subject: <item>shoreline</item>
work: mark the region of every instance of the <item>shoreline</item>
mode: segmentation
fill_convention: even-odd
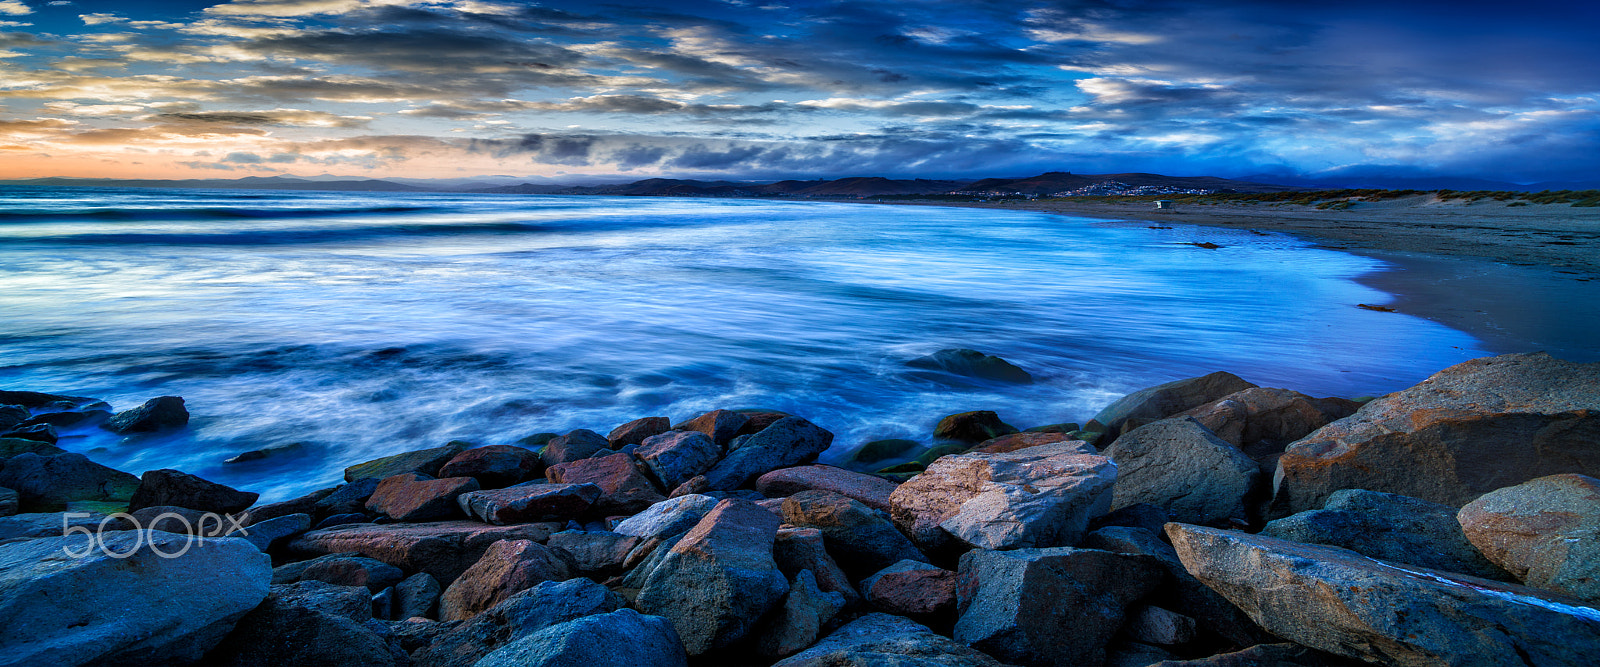
[[[857,203],[985,208],[1037,212],[1116,221],[1190,225],[1282,233],[1314,244],[1313,248],[1335,250],[1382,261],[1389,267],[1354,278],[1355,282],[1388,293],[1393,300],[1385,305],[1400,313],[1435,322],[1475,337],[1489,354],[1542,351],[1573,361],[1600,361],[1600,349],[1592,333],[1600,330],[1600,309],[1583,305],[1600,303],[1600,243],[1593,240],[1600,231],[1600,209],[1559,206],[1507,207],[1499,202],[1437,202],[1430,194],[1401,200],[1356,204],[1345,210],[1323,210],[1297,205],[1193,205],[1165,211],[1152,210],[1147,201],[1131,203],[1038,201],[971,203],[902,201]]]

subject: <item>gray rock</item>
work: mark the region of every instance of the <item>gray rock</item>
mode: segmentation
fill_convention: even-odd
[[[888,499],[898,484],[877,476],[858,473],[827,465],[811,465],[774,470],[759,477],[756,482],[756,491],[769,498],[785,497],[809,490],[829,491],[849,497],[873,509],[888,512],[892,506]]]
[[[245,451],[223,460],[224,465],[237,465],[270,460],[280,460],[309,453],[315,447],[303,442],[292,442]]]
[[[241,620],[212,661],[235,667],[273,667],[283,665],[363,665],[400,667],[409,664],[408,657],[397,644],[392,644],[367,624],[371,618],[370,600],[364,589],[331,585],[322,582],[309,581],[275,586],[264,602]]]
[[[646,417],[628,422],[613,429],[607,436],[608,448],[620,451],[622,447],[630,445],[639,445],[645,442],[648,438],[668,432],[671,428],[670,421],[667,417]]]
[[[505,645],[549,627],[588,616],[612,612],[625,607],[625,599],[586,578],[560,582],[544,582],[510,597],[496,606],[463,623],[435,639],[430,645],[415,652],[414,657],[419,667],[472,667],[482,658]]]
[[[259,497],[257,493],[239,491],[225,485],[215,483],[187,473],[169,469],[145,471],[139,485],[130,500],[129,507],[134,510],[155,506],[176,506],[207,512],[237,514],[254,504]]]
[[[860,601],[860,597],[849,579],[826,550],[822,532],[816,528],[780,527],[775,537],[773,556],[781,572],[791,580],[802,571],[809,571],[821,591],[841,594],[845,600],[846,606],[852,606]]]
[[[367,477],[338,486],[332,493],[316,502],[314,515],[324,517],[341,514],[365,513],[367,501],[376,489],[381,480],[377,478]]]
[[[708,487],[715,490],[730,491],[743,487],[762,475],[775,469],[807,463],[826,450],[833,440],[833,434],[800,417],[784,417],[752,436],[736,449],[732,451],[705,474]]]
[[[1238,651],[1190,660],[1166,660],[1154,663],[1138,663],[1150,667],[1364,667],[1370,663],[1344,658],[1292,643],[1259,644]]]
[[[1512,576],[1487,559],[1469,542],[1457,520],[1455,508],[1399,495],[1365,490],[1341,490],[1330,496],[1325,509],[1303,512],[1268,523],[1260,534],[1297,542],[1343,547],[1367,556],[1397,563],[1508,581]]]
[[[59,434],[55,426],[45,423],[41,423],[15,427],[0,434],[0,438],[27,439],[52,444],[56,444],[59,440]]]
[[[881,613],[869,613],[841,627],[810,648],[777,663],[772,667],[1003,667],[1002,663],[976,650],[933,632],[926,627],[908,619]]]
[[[298,568],[287,565],[274,570],[273,584],[283,584],[301,581],[318,581],[341,587],[365,587],[372,595],[401,582],[404,576],[400,569],[375,559],[351,554],[331,554],[298,564]]]
[[[456,500],[466,513],[490,524],[501,525],[571,518],[586,512],[603,493],[596,484],[529,484],[500,489],[475,491],[462,494]]]
[[[271,519],[250,525],[245,532],[244,538],[263,552],[284,544],[290,539],[309,530],[311,526],[311,516],[306,514],[294,514]]]
[[[1202,637],[1215,637],[1214,648],[1238,648],[1270,640],[1270,636],[1244,613],[1225,598],[1189,574],[1175,550],[1155,533],[1140,528],[1126,527],[1105,527],[1090,534],[1083,542],[1082,547],[1156,558],[1167,572],[1169,584],[1160,589],[1149,601],[1179,612],[1195,620]]]
[[[346,514],[337,514],[329,516],[316,524],[315,529],[322,529],[341,525],[354,524],[371,523],[373,519],[365,514],[361,513],[350,513]]]
[[[649,576],[637,598],[636,607],[645,613],[662,616],[671,621],[691,657],[731,645],[751,632],[755,623],[787,593],[788,583],[772,558],[772,548],[779,521],[772,513],[746,500],[723,500],[673,547]]]
[[[359,553],[412,572],[423,571],[433,576],[446,586],[479,560],[491,544],[498,541],[524,539],[544,542],[559,526],[542,523],[495,526],[465,520],[418,524],[350,524],[315,530],[304,534],[290,542],[289,552],[305,557],[336,553]]]
[[[855,580],[904,560],[927,562],[927,557],[901,533],[886,516],[850,498],[828,491],[812,490],[792,495],[782,502],[783,518],[788,524],[815,528],[821,531],[827,549],[843,570]]]
[[[757,648],[760,654],[769,657],[784,657],[804,649],[815,643],[824,628],[845,606],[845,597],[839,593],[824,593],[818,589],[814,578],[809,570],[803,570],[792,579],[784,601],[774,613],[767,626],[757,639]]]
[[[528,540],[504,540],[491,544],[480,560],[447,587],[439,601],[440,620],[447,621],[468,619],[500,603],[514,595],[545,581],[563,581],[570,578],[569,566],[561,556],[544,545]]]
[[[1130,418],[1163,419],[1223,398],[1227,396],[1257,386],[1231,374],[1219,371],[1203,376],[1174,381],[1141,390],[1125,396],[1100,411],[1092,420],[1106,427],[1107,436],[1114,438],[1124,431],[1123,426]]]
[[[620,571],[629,554],[641,542],[640,538],[607,531],[562,531],[551,536],[546,544],[552,548],[559,549],[568,555],[577,575],[591,576],[602,579]]]
[[[1034,380],[1031,375],[1024,370],[999,357],[966,348],[941,349],[933,354],[905,362],[909,367],[943,371],[956,375],[1016,384],[1032,384]]]
[[[467,448],[467,443],[453,442],[442,447],[411,451],[380,458],[347,467],[344,472],[344,478],[348,482],[371,478],[382,479],[405,473],[415,473],[437,478],[440,469],[443,465]]]
[[[203,540],[162,532],[115,531],[98,534],[98,548],[90,549],[83,536],[45,537],[0,545],[0,660],[15,665],[142,664],[185,663],[195,661],[225,638],[236,622],[266,597],[271,574],[270,559],[245,541],[231,538]],[[66,550],[89,552],[77,558],[66,554]],[[130,554],[119,559],[106,553]],[[182,556],[164,558],[158,552]]]
[[[1163,646],[1169,646],[1188,643],[1194,640],[1196,633],[1196,622],[1191,618],[1159,607],[1147,605],[1137,605],[1129,610],[1123,630],[1126,634],[1138,642]]]
[[[947,542],[947,533],[976,548],[1003,549],[1077,544],[1091,519],[1109,510],[1117,467],[1110,459],[1093,454],[1083,442],[1071,441],[1033,447],[1005,454],[968,454],[942,457],[921,474],[898,487],[891,496],[893,521],[925,549],[937,549]]]
[[[56,513],[24,513],[0,518],[0,541],[25,538],[58,537],[70,530],[73,535],[80,532],[71,529],[82,527],[90,532],[131,529],[132,525],[120,518],[110,518],[106,515],[89,512],[78,512]],[[80,551],[85,540],[81,537],[70,545],[74,551]]]
[[[0,390],[0,404],[13,405],[36,409],[46,408],[56,405],[61,405],[65,409],[91,409],[95,406],[105,406],[106,404],[98,399],[92,398],[27,391]]]
[[[955,625],[954,638],[998,658],[1030,667],[1098,664],[1104,661],[1104,649],[1123,623],[1127,606],[1151,592],[1164,580],[1165,572],[1154,558],[1096,550],[1061,548],[1002,551],[973,550],[961,557],[957,586],[959,619]]]
[[[687,494],[662,501],[617,524],[614,528],[616,533],[644,538],[661,538],[683,533],[694,527],[719,502],[713,497],[697,494]]]
[[[1582,606],[1577,600],[1530,588],[1462,575],[1392,565],[1337,548],[1305,544],[1172,522],[1166,532],[1190,573],[1237,605],[1268,631],[1301,645],[1371,662],[1412,665],[1576,665],[1589,663],[1600,651],[1600,611]]]
[[[1357,488],[1395,493],[1458,507],[1487,492],[1535,478],[1562,473],[1590,473],[1600,469],[1600,363],[1571,363],[1537,352],[1471,360],[1443,370],[1414,387],[1371,401],[1355,414],[1332,423],[1290,445],[1279,460],[1274,480],[1272,518],[1321,507],[1335,490]]]
[[[724,410],[713,410],[674,426],[672,430],[701,432],[709,437],[720,450],[727,450],[732,440],[752,421],[749,416],[739,412]]]
[[[480,660],[476,667],[686,667],[687,660],[671,623],[661,617],[642,615],[629,608],[613,612],[580,618],[544,629],[504,646]]]
[[[1116,640],[1107,646],[1105,667],[1149,667],[1154,664],[1175,658],[1171,653],[1159,647],[1130,640]],[[1269,667],[1269,665],[1254,665],[1250,667]],[[1270,667],[1283,667],[1276,665],[1270,665]]]
[[[289,500],[252,506],[238,517],[241,523],[247,526],[284,516],[296,514],[318,515],[317,504],[335,492],[338,487],[327,487]]]
[[[63,509],[66,503],[77,501],[103,501],[116,502],[129,500],[139,485],[139,479],[131,475],[93,462],[81,454],[67,453],[51,456],[24,453],[8,458],[0,472],[0,486],[18,491],[21,510],[27,512],[43,512]]]
[[[609,449],[609,442],[605,437],[586,429],[577,429],[551,439],[539,452],[540,458],[547,467],[584,459]]]
[[[8,430],[30,419],[32,413],[26,407],[19,405],[4,404],[0,402],[0,430]]]
[[[663,488],[673,489],[692,478],[707,472],[713,468],[724,451],[707,435],[698,431],[672,431],[646,438],[636,453]]]
[[[1466,537],[1490,560],[1503,567],[1527,585],[1573,596],[1600,608],[1600,480],[1579,473],[1543,477],[1486,494],[1461,509],[1457,517]]]
[[[6,438],[0,437],[0,463],[24,453],[31,453],[40,456],[53,456],[68,453],[52,444],[33,440],[14,438]]]
[[[437,603],[443,589],[436,579],[426,573],[417,573],[403,580],[393,588],[394,596],[395,620],[404,620],[417,617],[434,618]]]
[[[1145,502],[1166,510],[1173,520],[1208,525],[1249,524],[1247,507],[1254,504],[1261,485],[1259,465],[1232,445],[1220,439],[1191,417],[1160,420],[1124,433],[1103,453],[1118,464],[1112,506],[1116,509]]]
[[[189,414],[181,397],[171,396],[162,396],[150,400],[139,407],[118,413],[102,426],[104,428],[118,434],[124,434],[159,431],[164,429],[182,427],[189,422]]]
[[[7,488],[0,488],[0,517],[8,517],[18,514],[20,510],[20,497],[17,491]]]

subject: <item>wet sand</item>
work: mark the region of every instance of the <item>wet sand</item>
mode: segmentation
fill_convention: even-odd
[[[1155,210],[1149,202],[1017,202],[954,204],[938,202],[902,202],[907,204],[946,205],[1027,210],[1114,220],[1224,227],[1282,233],[1317,242],[1319,246],[1377,258],[1392,268],[1362,277],[1359,282],[1394,295],[1394,301],[1384,305],[1402,313],[1435,321],[1477,337],[1488,351],[1496,353],[1543,351],[1574,361],[1600,361],[1600,208],[1576,208],[1565,204],[1509,207],[1503,202],[1440,202],[1429,194],[1384,202],[1360,202],[1345,210],[1321,210],[1308,206],[1277,204],[1181,205],[1171,210]]]

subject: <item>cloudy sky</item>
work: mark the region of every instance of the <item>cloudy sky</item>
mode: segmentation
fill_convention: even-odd
[[[503,174],[570,182],[602,177],[782,178],[863,175],[946,177],[1147,171],[1181,175],[1376,173],[1467,176],[1527,181],[1594,178],[1600,167],[1600,2],[1220,2],[909,0],[892,1],[718,0],[535,3],[505,0],[0,0],[0,179],[50,176],[186,178],[321,174],[439,178]]]

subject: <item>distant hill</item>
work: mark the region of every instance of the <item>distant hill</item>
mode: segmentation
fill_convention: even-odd
[[[1210,177],[1176,177],[1145,173],[1129,173],[1084,175],[1065,172],[1050,172],[1033,177],[1012,179],[983,179],[963,186],[959,190],[969,192],[1012,192],[1034,195],[1047,195],[1075,190],[1098,184],[1119,183],[1133,187],[1148,186],[1203,190],[1226,190],[1248,193],[1291,191],[1305,188]]]
[[[965,182],[956,181],[920,179],[910,180],[896,180],[880,177],[853,177],[827,181],[784,181],[754,188],[758,191],[769,194],[814,197],[863,197],[881,195],[901,195],[940,194],[959,189]]]
[[[91,187],[143,188],[293,190],[372,191],[407,192],[421,192],[427,189],[387,181],[372,179],[330,180],[312,180],[288,177],[248,177],[239,179],[195,179],[173,180],[139,179],[96,179],[52,178],[0,181],[0,184],[13,185]]]

